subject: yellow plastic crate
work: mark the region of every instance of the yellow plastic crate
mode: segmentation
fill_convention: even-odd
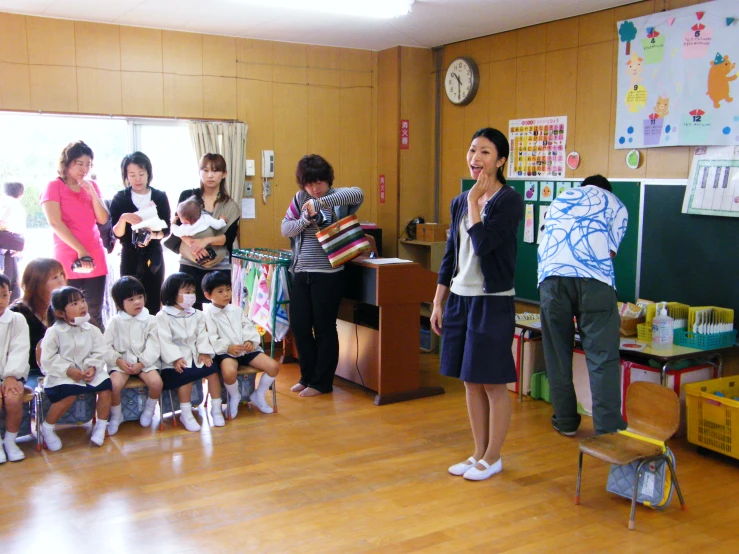
[[[739,459],[739,401],[733,399],[739,396],[739,376],[732,376],[693,383],[684,385],[686,396],[688,438],[689,442],[726,455]],[[717,396],[714,392],[719,392],[725,396]]]
[[[652,338],[652,325],[651,320],[649,323],[645,323],[637,324],[637,333],[638,339],[642,341],[651,342]]]

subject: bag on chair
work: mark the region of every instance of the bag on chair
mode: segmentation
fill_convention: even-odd
[[[316,236],[326,254],[333,268],[339,267],[363,253],[372,249],[360,225],[358,218],[353,214],[339,220],[331,225],[317,232]]]
[[[637,492],[637,502],[652,508],[663,508],[669,504],[673,495],[674,485],[666,460],[658,459],[645,464],[642,468],[642,474],[639,480]],[[616,494],[631,500],[633,495],[634,485],[637,478],[636,472],[640,462],[636,461],[624,466],[611,465],[606,488],[608,492]],[[675,457],[670,449],[666,447],[666,452],[675,467]]]

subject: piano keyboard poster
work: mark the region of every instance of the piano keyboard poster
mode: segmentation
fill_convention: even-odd
[[[739,147],[719,147],[717,148],[698,148],[695,153],[684,200],[682,212],[692,214],[739,217]]]

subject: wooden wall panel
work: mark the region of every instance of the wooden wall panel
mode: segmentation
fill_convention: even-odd
[[[517,58],[517,71],[515,84],[516,96],[516,118],[542,117],[546,115],[544,100],[545,91],[542,85],[545,77],[545,68],[546,58],[545,53],[527,56],[521,56]]]
[[[164,73],[194,76],[203,74],[203,35],[176,31],[163,31],[162,36],[163,58],[163,69]]]
[[[63,20],[34,17],[27,17],[26,22],[28,46],[28,58],[30,64],[47,65],[75,66],[75,49],[74,22]]]
[[[237,81],[235,77],[227,77],[203,76],[203,117],[207,119],[234,119],[237,112]]]
[[[30,83],[29,66],[20,64],[0,62],[0,109],[9,110],[31,110],[30,89]]]
[[[573,131],[576,127],[577,117],[577,85],[578,63],[578,48],[571,48],[547,52],[545,62],[545,94],[544,113],[553,116],[568,116],[568,130],[566,152],[569,152],[574,149]],[[567,167],[566,177],[573,177],[573,171]]]
[[[118,114],[122,112],[122,85],[120,72],[85,68],[79,67],[77,71],[78,110],[82,113],[103,114]]]
[[[340,91],[340,122],[339,129],[340,153],[337,184],[342,184],[361,187],[366,197],[357,215],[362,220],[369,220],[371,197],[369,192],[374,185],[372,166],[368,164],[355,164],[352,160],[358,160],[365,156],[371,156],[373,135],[371,129],[372,121],[371,112],[362,108],[371,104],[371,90],[367,88],[345,88]],[[386,232],[396,232],[393,228]]]
[[[163,77],[164,85],[164,115],[168,117],[203,118],[203,76],[180,75],[176,74],[164,73]]]
[[[74,29],[76,65],[81,68],[88,68],[119,71],[121,67],[120,26],[83,22],[74,22]]]
[[[121,53],[121,69],[125,71],[152,72],[159,73],[163,72],[163,57],[162,30],[121,26],[120,31]]]
[[[76,113],[78,110],[76,68],[72,67],[37,65],[30,65],[30,82],[31,110]]]
[[[614,85],[612,78],[612,58],[614,46],[613,40],[580,47],[578,56],[577,81],[577,105],[574,147],[581,155],[581,164],[574,173],[576,177],[585,177],[592,174],[607,171],[609,158],[611,101]]]
[[[230,37],[225,37],[210,35],[203,35],[203,75],[222,77],[237,77],[237,64],[236,60],[237,56],[237,39]]]
[[[399,182],[399,131],[400,109],[400,48],[396,47],[378,52],[377,145],[377,175],[384,175],[386,184],[386,194],[384,203],[377,203],[377,223],[383,230],[383,253],[387,256],[394,256],[397,252],[397,239],[399,235],[398,218]]]
[[[518,56],[518,31],[509,31],[507,32],[491,36],[490,47],[490,54],[489,58],[491,62],[510,59]]]
[[[400,192],[398,221],[401,232],[407,222],[416,217],[421,216],[427,221],[434,221],[435,206],[433,192],[434,166],[434,97],[435,77],[432,52],[427,49],[401,47],[400,119],[408,119],[410,127],[410,141],[409,150],[400,150]],[[488,116],[484,113],[483,120]]]
[[[580,46],[615,40],[616,36],[616,23],[614,10],[606,10],[581,16],[577,18],[579,25],[578,33]]]
[[[519,29],[517,36],[517,56],[529,56],[546,52],[547,44],[548,24],[543,24]]]
[[[23,64],[28,64],[28,59],[26,17],[21,15],[0,13],[0,62],[5,62]]]
[[[549,52],[577,47],[579,43],[579,27],[572,18],[570,18],[556,21],[546,24],[546,51]]]
[[[508,124],[509,120],[515,118],[516,95],[515,87],[509,86],[501,86],[491,85],[489,93],[489,107],[488,122],[490,126],[499,130],[507,135]],[[511,58],[491,63],[489,72],[491,76],[509,82],[515,82],[517,77],[517,63],[515,58]]]
[[[162,73],[123,71],[121,77],[122,114],[157,117],[165,115],[164,108],[164,86]]]

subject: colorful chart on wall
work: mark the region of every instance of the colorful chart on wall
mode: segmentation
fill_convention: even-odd
[[[509,120],[510,159],[508,165],[508,178],[529,177],[561,177],[565,176],[566,153],[565,149],[567,129],[567,116]]]
[[[733,147],[719,147],[697,148],[694,156],[682,206],[682,213],[735,217],[739,217],[739,146]]]
[[[718,0],[706,3],[616,23],[619,40],[615,147],[625,149],[689,145],[739,145],[739,83],[737,79],[736,62],[739,57],[739,4],[734,0]]]

